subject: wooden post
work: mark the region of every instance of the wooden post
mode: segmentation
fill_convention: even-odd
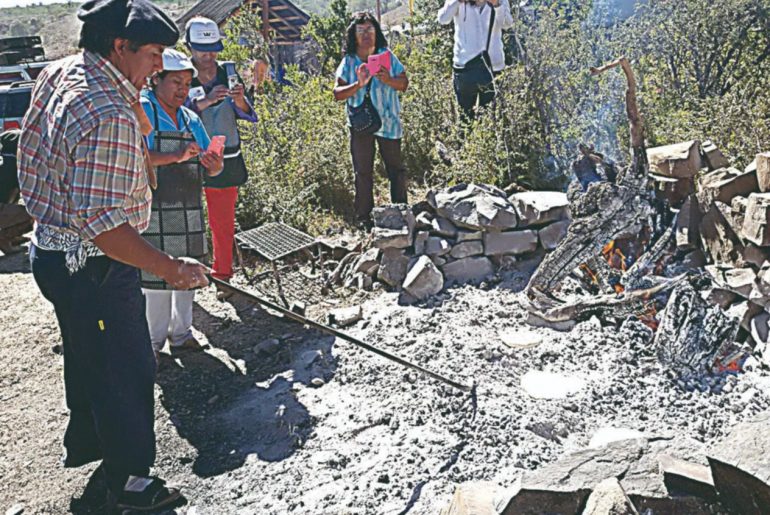
[[[377,0],[376,5],[376,13],[377,21],[380,22],[381,22],[381,0]]]
[[[267,42],[269,41],[269,14],[270,16],[269,0],[262,0],[262,31],[264,40]]]

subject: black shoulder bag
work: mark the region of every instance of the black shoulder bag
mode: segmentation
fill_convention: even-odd
[[[372,77],[367,87],[365,96],[363,101],[359,106],[353,107],[347,104],[347,111],[351,129],[354,132],[360,134],[375,134],[382,126],[382,121],[380,116],[373,104],[371,98],[370,93],[372,82],[375,79]]]

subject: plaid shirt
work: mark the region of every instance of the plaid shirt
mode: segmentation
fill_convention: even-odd
[[[36,222],[34,242],[41,249],[67,251],[67,264],[71,273],[83,266],[87,255],[98,254],[97,250],[90,240],[127,222],[141,233],[149,223],[151,200],[141,130],[131,105],[139,102],[139,91],[108,61],[88,50],[78,55],[63,59],[47,67],[38,78],[32,94],[31,106],[23,120],[18,155],[20,189],[27,209]]]

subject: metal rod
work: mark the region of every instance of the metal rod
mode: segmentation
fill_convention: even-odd
[[[474,386],[467,386],[426,369],[405,359],[377,348],[365,342],[333,328],[309,319],[280,306],[272,303],[254,294],[212,276],[208,276],[209,281],[219,287],[241,295],[268,308],[279,312],[288,318],[340,338],[404,366],[417,370],[439,381],[452,387],[467,392],[474,391]]]

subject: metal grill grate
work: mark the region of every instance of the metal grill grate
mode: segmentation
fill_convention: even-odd
[[[269,223],[254,229],[241,232],[235,235],[238,242],[256,252],[269,261],[275,261],[298,251],[309,248],[316,243],[312,237],[300,231],[282,223]]]

